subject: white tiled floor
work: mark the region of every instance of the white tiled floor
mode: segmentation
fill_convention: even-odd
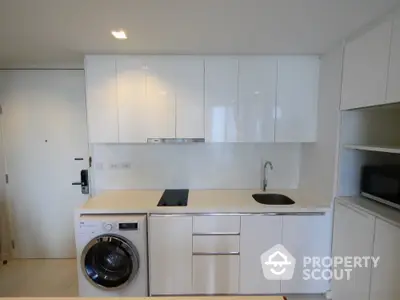
[[[78,295],[76,259],[31,259],[29,260],[15,260],[11,261],[6,265],[0,267],[0,297],[74,297]],[[312,296],[312,297],[297,296],[295,297],[289,297],[289,300],[321,300],[325,298]]]

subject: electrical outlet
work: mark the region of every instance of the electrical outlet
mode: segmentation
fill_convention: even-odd
[[[115,163],[113,163],[109,165],[109,169],[112,170],[118,170],[120,168],[119,164]]]
[[[131,169],[131,163],[127,162],[123,163],[121,163],[120,166],[120,168],[125,170],[130,169]]]

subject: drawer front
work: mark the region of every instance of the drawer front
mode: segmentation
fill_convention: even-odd
[[[208,236],[193,236],[193,253],[215,253],[222,254],[235,253],[239,253],[239,245],[240,239],[239,235],[234,236],[224,235],[218,236],[220,235],[212,235]]]
[[[240,233],[240,216],[194,216],[193,219],[193,232],[203,234],[216,234],[220,233],[222,234],[227,233],[236,234]]]
[[[218,256],[212,255],[193,255],[193,292],[196,294],[237,294],[239,291],[239,255],[222,255]]]

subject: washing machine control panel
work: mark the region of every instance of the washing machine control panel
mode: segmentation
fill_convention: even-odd
[[[111,223],[104,223],[103,226],[104,230],[109,232],[112,231],[113,227],[113,224]]]

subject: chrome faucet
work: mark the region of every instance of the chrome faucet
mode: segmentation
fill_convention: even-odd
[[[263,174],[263,179],[262,190],[265,192],[268,185],[268,168],[269,166],[270,170],[273,170],[273,165],[270,161],[266,161],[264,165]]]

